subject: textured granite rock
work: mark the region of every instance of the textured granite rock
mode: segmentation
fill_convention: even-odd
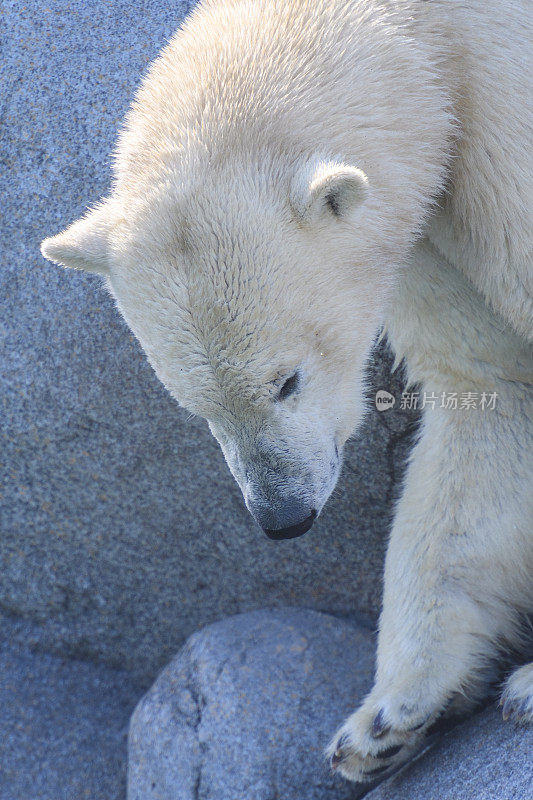
[[[98,277],[57,269],[39,257],[39,242],[74,219],[106,191],[109,183],[109,156],[119,124],[143,70],[178,25],[190,3],[75,1],[5,0],[2,15],[1,97],[3,113],[1,174],[2,212],[0,318],[2,365],[0,372],[0,608],[40,623],[40,644],[62,653],[99,658],[133,668],[149,682],[193,630],[226,615],[267,605],[302,605],[346,615],[354,611],[375,617],[380,600],[380,577],[391,503],[412,417],[399,409],[371,414],[361,434],[349,446],[341,484],[313,530],[297,541],[273,543],[256,528],[204,422],[188,419],[161,387]],[[375,386],[400,394],[399,382],[391,383],[388,358],[380,349],[372,373]]]
[[[30,643],[33,633],[26,623],[4,620],[0,629],[0,800],[124,800],[126,789],[126,744],[128,719],[142,691],[124,671],[117,671],[101,665],[71,661],[33,650],[29,645],[23,646],[13,643],[12,636],[15,630]]]
[[[128,748],[128,800],[354,800],[369,788],[350,786],[330,772],[322,752],[341,721],[370,687],[373,672],[374,646],[370,633],[324,614],[298,609],[285,609],[277,611],[263,611],[240,615],[215,624],[194,635],[138,705],[131,720]]]
[[[139,703],[131,720],[128,747],[128,800],[312,800],[353,800],[364,795],[370,800],[533,800],[533,728],[519,728],[504,722],[498,711],[490,707],[443,735],[433,735],[428,749],[376,788],[346,783],[329,772],[321,754],[331,735],[371,686],[374,661],[374,641],[369,631],[324,614],[290,608],[247,613],[216,623],[193,635]]]
[[[451,731],[437,742],[433,748],[405,767],[395,776],[384,782],[367,796],[367,800],[533,800],[533,728],[515,727],[509,722],[504,724],[500,713],[494,709],[488,709]]]

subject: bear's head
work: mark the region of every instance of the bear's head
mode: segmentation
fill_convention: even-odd
[[[358,168],[312,153],[282,164],[253,158],[188,165],[175,183],[152,176],[138,193],[117,185],[113,195],[64,232],[43,242],[42,253],[56,263],[103,274],[120,310],[145,351],[157,375],[180,405],[207,420],[253,516],[271,538],[291,538],[307,531],[323,507],[338,480],[344,443],[356,428],[364,412],[363,368],[394,284],[393,253],[398,244],[382,218],[383,203],[374,201],[368,179]]]

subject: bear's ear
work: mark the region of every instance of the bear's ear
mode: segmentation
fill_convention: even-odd
[[[339,218],[345,218],[364,201],[367,194],[368,179],[360,169],[337,162],[331,162],[319,161],[305,167],[294,178],[292,188],[292,205],[299,218],[310,223],[317,221],[321,216],[328,215]]]
[[[89,211],[81,218],[72,224],[64,231],[56,236],[45,239],[41,245],[41,253],[47,259],[62,266],[107,275],[109,274],[109,235],[114,225],[114,211],[109,201],[104,201]]]

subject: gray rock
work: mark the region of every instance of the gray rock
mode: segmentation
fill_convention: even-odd
[[[161,2],[29,0],[23,4],[8,0],[3,4],[2,87],[3,128],[0,173],[3,218],[0,311],[2,366],[0,373],[0,608],[40,623],[39,644],[71,656],[96,658],[135,669],[147,685],[192,631],[226,615],[267,605],[301,605],[345,615],[356,612],[375,618],[379,604],[382,562],[392,499],[406,446],[411,415],[397,410],[371,414],[361,434],[349,444],[342,483],[313,530],[300,540],[273,543],[256,528],[204,422],[188,419],[161,387],[98,277],[55,268],[40,257],[39,242],[78,216],[109,188],[109,156],[118,127],[143,70],[178,25],[190,4]],[[391,383],[388,354],[381,348],[372,369],[374,385],[400,393],[398,379]]]
[[[215,624],[192,636],[179,654],[163,672],[136,709],[131,721],[128,748],[128,800],[323,800],[355,800],[369,788],[350,786],[329,771],[322,752],[336,729],[370,687],[373,672],[374,646],[369,632],[316,612],[298,609],[247,613]]]
[[[493,708],[477,715],[439,740],[433,748],[406,766],[395,776],[380,785],[367,796],[367,800],[533,800],[533,728],[516,728],[509,722],[504,724],[500,713]]]
[[[375,647],[370,632],[323,614],[300,609],[251,612],[217,623],[192,636],[137,706],[130,725],[128,752],[128,800],[340,800],[353,800],[364,795],[370,800],[533,800],[533,730],[504,723],[499,712],[490,707],[439,738],[435,736],[426,751],[376,788],[346,783],[328,771],[321,754],[330,737],[371,687]]]
[[[24,623],[4,621],[0,630],[0,800],[124,800],[126,789],[126,741],[129,716],[142,691],[124,671],[116,671],[101,665],[66,660],[14,644],[11,637],[17,627],[19,635],[31,641],[32,633]]]

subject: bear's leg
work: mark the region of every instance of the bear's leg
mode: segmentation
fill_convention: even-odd
[[[464,708],[474,705],[486,690],[487,669],[497,654],[497,641],[504,637],[517,647],[519,636],[515,600],[525,601],[531,591],[532,546],[529,533],[530,467],[527,415],[524,411],[525,390],[500,384],[499,408],[485,409],[426,407],[421,434],[408,469],[405,492],[399,504],[386,559],[383,609],[380,620],[375,685],[358,711],[349,717],[328,748],[331,765],[351,780],[369,782],[406,760],[419,746],[429,725],[461,694]],[[532,693],[528,677],[511,677],[507,687],[508,697],[524,702]]]
[[[516,669],[509,677],[505,683],[501,698],[500,705],[503,706],[503,716],[504,720],[511,719],[520,724],[533,724],[533,662]]]

